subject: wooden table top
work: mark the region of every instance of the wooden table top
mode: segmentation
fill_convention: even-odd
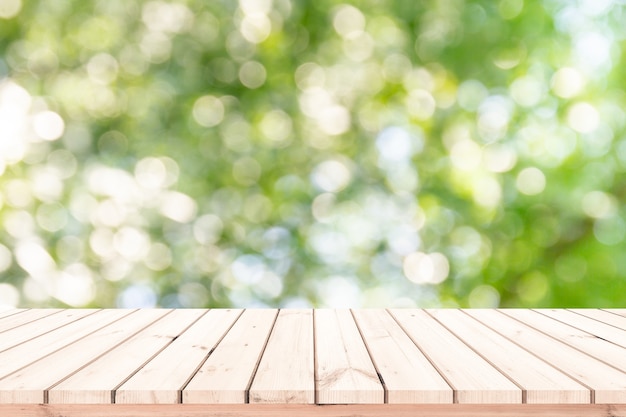
[[[615,405],[626,404],[626,309],[500,309],[354,309],[138,309],[21,309],[0,311],[0,412],[3,405],[48,404],[195,404],[204,405],[237,404],[504,404]]]

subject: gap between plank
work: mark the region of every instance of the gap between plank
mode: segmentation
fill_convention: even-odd
[[[595,321],[604,325],[610,326],[622,331],[626,331],[626,329],[619,326],[608,323],[594,317],[588,316],[584,314],[577,311],[574,311],[570,309],[566,309],[563,311],[567,311],[582,317],[586,319],[590,319]],[[581,329],[572,324],[569,324],[557,319],[556,320],[564,323],[579,330],[589,334],[599,339],[617,346],[624,348],[626,348],[626,346],[619,344],[601,337],[583,329]],[[619,315],[618,315],[620,317],[624,317]],[[538,310],[533,310],[536,311]]]
[[[525,346],[516,342],[512,339],[508,337],[482,321],[465,312],[462,308],[461,311],[467,315],[474,320],[483,325],[487,327],[501,336],[510,341],[548,365],[553,368],[566,375],[578,383],[586,388],[590,390],[590,404],[595,404],[595,391],[591,387],[584,383],[574,376],[562,369],[551,364],[541,357],[525,347]],[[546,334],[539,330],[510,316],[503,313],[497,309],[494,309],[494,311],[505,316],[521,323],[523,326],[528,327],[543,334]],[[559,341],[557,339],[553,338],[554,340]],[[565,344],[569,347],[571,345]]]
[[[626,317],[626,316],[619,314],[606,308],[601,308],[603,309],[598,309],[598,310],[606,312],[614,315],[620,317]],[[622,330],[624,330],[623,328]]]
[[[164,346],[149,358],[142,364],[133,372],[125,378],[116,386],[112,389],[111,394],[111,403],[114,404],[116,403],[116,393],[119,388],[137,373],[164,350],[168,347],[186,331],[206,314],[210,310],[206,310],[206,311],[190,324],[187,326],[176,335]],[[166,314],[162,318],[168,315]]]
[[[449,386],[452,390],[453,396],[453,404],[458,404],[458,395],[457,390],[440,369],[413,339],[399,321],[388,309],[384,309],[392,318],[398,325],[406,335],[414,344],[417,348],[424,356],[437,372]]]
[[[183,401],[183,391],[201,368],[203,366],[210,356],[239,319],[242,315],[244,310],[243,309],[233,322],[217,341],[214,346],[210,349],[204,359],[200,361],[199,365],[196,368],[187,379],[177,393],[177,402],[182,405]],[[205,315],[209,312],[207,311]]]
[[[0,333],[3,333],[7,331],[12,330],[16,328],[24,325],[29,324],[47,317],[50,317],[54,315],[62,313],[62,312],[68,310],[66,309],[60,309],[60,310],[53,312],[54,313],[44,315],[25,322],[10,328],[0,331]],[[28,309],[23,311],[19,311],[4,317],[1,318],[3,319],[7,319],[5,318],[11,317],[17,314],[25,312],[32,309]],[[37,337],[36,335],[32,338]],[[42,333],[41,335],[42,335],[46,333]],[[46,332],[47,333],[50,331]]]
[[[598,318],[594,317],[588,316],[578,311],[574,311],[573,309],[566,309],[564,310],[578,315],[587,319],[590,319],[598,322],[615,328],[619,330],[625,331],[626,329],[617,325],[605,322]],[[606,341],[610,343],[617,344],[603,338],[599,338]],[[625,316],[616,315],[619,317],[623,317]],[[614,313],[608,312],[606,312],[612,314]],[[617,345],[623,347],[625,347],[621,345]],[[595,335],[594,335],[596,337],[600,337]]]
[[[75,319],[57,327],[35,335],[15,345],[7,347],[7,348],[0,351],[1,353],[7,350],[12,349],[20,345],[28,342],[36,338],[47,334],[55,330],[56,330],[90,316],[102,310],[103,309],[98,309],[93,312],[84,316]],[[14,329],[23,325],[29,324],[42,319],[67,311],[67,309],[66,309],[44,316],[43,316],[29,322],[24,323],[21,325],[5,330],[0,333]]]
[[[541,312],[541,309],[533,309],[531,310],[546,317],[550,319],[558,322],[594,337],[602,340],[608,343],[624,348],[625,347],[621,345],[596,335],[586,330],[580,328],[573,324],[571,324],[562,320],[545,314]],[[585,315],[569,309],[564,309],[564,311],[568,311],[584,318],[596,321],[599,323],[613,327],[617,328],[616,329],[624,331],[625,329],[604,322],[595,318],[591,317]],[[609,363],[605,362],[601,359],[591,355],[579,349],[572,345],[571,347],[597,359],[605,363],[610,366],[615,367]],[[623,372],[624,372],[621,368],[615,368]],[[549,334],[542,332],[543,333],[549,335]]]
[[[424,312],[434,319],[436,322],[453,335],[453,336],[464,344],[478,356],[483,359],[504,376],[521,390],[522,396],[522,404],[527,404],[527,391],[524,387],[519,384],[511,377],[505,372],[493,363],[485,356],[479,352],[466,342],[462,338],[431,314],[425,309]]]
[[[258,357],[252,373],[251,374],[250,379],[246,387],[245,392],[245,403],[248,404],[250,403],[250,390],[259,367],[262,358],[264,354],[268,344],[270,338],[274,330],[275,324],[280,313],[281,309],[277,309],[277,311],[274,320],[263,345],[263,347]]]
[[[137,311],[137,309],[131,311],[126,315],[114,320],[107,324],[95,329],[91,332],[77,339],[71,343],[58,348],[57,350],[50,352],[44,356],[36,359],[20,368],[8,374],[2,376],[3,379],[14,374],[31,365],[44,359],[69,346],[80,341],[94,333],[111,324],[124,318]],[[43,394],[44,400],[44,404],[48,404],[48,390],[55,386],[63,380],[56,383],[51,387],[44,390]],[[90,316],[100,311],[102,311],[105,309],[99,309],[93,313],[80,318],[79,320]],[[65,325],[76,322],[77,320],[73,322],[68,323]],[[60,328],[65,326],[61,326]],[[66,377],[62,379],[66,379]]]
[[[350,309],[350,312],[356,327],[363,342],[369,357],[376,371],[376,373],[382,386],[384,395],[383,402],[384,404],[388,404],[388,390],[382,375],[379,370],[378,366],[370,350],[367,342],[355,317],[354,318],[354,313],[352,309]]]
[[[16,311],[13,311],[6,315],[2,317],[2,319],[13,316],[17,314],[18,314],[31,310],[30,308],[27,308],[23,309],[16,309]]]
[[[602,358],[591,354],[569,343],[565,340],[561,340],[541,330],[512,316],[506,315],[507,316],[534,330],[543,334],[573,349],[578,351],[587,356],[599,361],[616,370],[623,373],[623,369],[618,367],[611,363],[607,362]],[[599,337],[585,330],[579,328],[573,325],[542,313],[537,309],[530,309],[530,310],[547,318],[572,328],[578,331],[589,335],[595,338]],[[625,347],[602,338],[599,339],[612,344],[621,348]],[[591,320],[592,318],[586,316],[582,316]],[[607,324],[600,321],[600,323]]]
[[[44,404],[49,404],[49,391],[87,366],[101,357],[119,346],[138,333],[174,311],[172,308],[170,311],[154,320],[130,335],[126,338],[117,344],[81,366],[44,390]],[[100,330],[128,317],[128,316],[140,310],[136,309],[129,313],[97,329],[72,343],[74,344]],[[65,346],[57,350],[57,351],[67,347]]]

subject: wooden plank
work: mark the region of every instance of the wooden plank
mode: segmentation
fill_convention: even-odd
[[[27,323],[35,321],[47,316],[58,313],[62,311],[61,309],[30,309],[32,310],[27,310],[19,314],[11,315],[0,320],[0,333],[4,332],[11,329],[21,326]]]
[[[618,328],[622,330],[626,330],[626,317],[603,310],[599,309],[568,309],[574,312],[594,319],[613,326]]]
[[[280,310],[270,337],[249,391],[249,403],[314,403],[315,399],[314,366],[314,353],[312,309],[285,309]]]
[[[317,400],[317,404],[357,404],[384,403],[384,390],[350,311],[346,309],[316,309],[314,313]]]
[[[453,403],[453,390],[406,334],[385,310],[363,310],[354,310],[353,314],[374,364],[382,378],[386,391],[386,403]]]
[[[605,340],[567,324],[545,316],[536,311],[524,309],[515,309],[513,310],[503,310],[504,313],[548,335],[606,363],[623,371],[626,371],[626,349],[620,346],[610,343]]]
[[[91,319],[89,333],[74,338],[73,343],[68,344],[39,360],[0,380],[0,403],[45,403],[45,393],[48,389],[86,365],[169,312],[168,310],[140,310],[136,311],[120,310],[105,310],[80,320],[85,321]],[[45,345],[34,346],[43,349]]]
[[[48,403],[82,404],[109,403],[113,402],[113,394],[116,388],[124,382],[153,357],[168,345],[203,314],[206,310],[192,309],[177,309],[162,317],[162,312],[155,311],[155,316],[157,320],[125,341],[79,370],[64,380],[48,390]]]
[[[593,390],[594,402],[600,404],[621,404],[626,403],[626,374],[551,337],[498,311],[478,309],[470,309],[465,312],[535,355],[550,363],[571,377]]]
[[[462,403],[522,403],[522,393],[521,389],[436,321],[423,310],[395,309],[390,312],[398,321],[401,326],[455,390],[455,402]]]
[[[131,311],[117,310],[103,310],[87,316],[57,329],[34,338],[12,348],[5,350],[2,354],[2,359],[0,362],[0,378],[5,377],[25,367],[82,338],[104,326],[132,312]],[[0,403],[4,402],[0,399]]]
[[[607,311],[617,315],[622,315],[620,316],[626,317],[626,309],[603,309],[603,311]]]
[[[459,310],[451,309],[438,309],[427,311],[449,330],[503,373],[524,389],[525,395],[524,402],[542,404],[590,403],[591,397],[590,390],[572,379],[549,364],[533,355]]]
[[[318,416],[374,415],[485,416],[525,416],[545,414],[551,416],[619,416],[626,408],[626,348],[617,344],[624,335],[625,310],[570,309],[564,310],[280,310],[232,310],[100,310],[75,310],[24,310],[0,318],[0,324],[29,313],[30,317],[0,333],[0,416],[21,417],[23,412],[50,417],[92,417],[91,413],[119,417],[126,415],[245,416],[281,415]],[[453,401],[453,387],[457,389],[456,400],[476,401],[479,383],[494,379],[490,369],[525,395],[526,401],[539,404],[423,404],[423,398]],[[111,402],[113,395],[133,404],[98,405],[53,404],[43,407],[34,404],[47,401]],[[383,394],[382,400],[420,402],[409,406],[370,403]],[[464,394],[461,389],[468,380],[475,385],[473,395]],[[587,400],[602,404],[577,404],[572,408],[563,403]],[[348,404],[317,407],[312,402]],[[488,388],[481,393],[480,401],[494,392]],[[430,371],[441,385],[428,381]],[[160,404],[140,406],[140,400]],[[183,400],[193,404],[171,404]],[[398,389],[403,383],[411,388]],[[283,404],[292,401],[306,404]]]
[[[0,312],[0,319],[17,314],[21,313],[22,312],[27,311],[27,309],[11,308],[7,308],[5,309],[1,309]]]
[[[348,416],[371,417],[413,417],[417,416],[440,417],[612,417],[626,417],[626,405],[609,405],[587,404],[583,405],[565,404],[554,405],[534,404],[422,404],[418,405],[398,404],[334,405],[264,404],[226,404],[206,405],[184,404],[136,405],[115,404],[101,405],[71,405],[52,404],[48,405],[0,405],[0,415],[14,417],[190,417],[344,417]]]
[[[116,390],[115,403],[149,404],[179,403],[181,390],[195,373],[199,366],[215,347],[234,322],[241,314],[243,310],[227,309],[212,309],[205,314],[167,347]],[[245,358],[240,354],[241,359]]]
[[[273,326],[278,310],[263,309],[259,310],[245,310],[233,326],[219,343],[215,349],[184,389],[182,395],[182,403],[197,403],[210,404],[229,403],[245,403],[251,381]],[[293,357],[297,354],[293,353],[287,356]]]
[[[94,313],[98,310],[84,309],[72,309],[58,312],[59,313],[44,316],[40,319],[26,323],[6,331],[0,336],[0,352],[20,344],[48,332],[53,331],[67,324]]]
[[[611,325],[600,322],[599,321],[576,313],[571,311],[560,309],[539,309],[538,312],[547,316],[563,322],[589,333],[626,348],[626,330],[619,329]]]

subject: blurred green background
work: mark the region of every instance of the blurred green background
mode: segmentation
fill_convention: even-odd
[[[0,0],[0,306],[128,307],[145,306],[184,307],[411,307],[448,306],[477,307],[622,306],[626,287],[626,174],[626,24],[626,6],[624,0],[340,1],[246,0],[234,1]]]

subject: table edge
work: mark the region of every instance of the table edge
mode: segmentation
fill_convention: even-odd
[[[70,405],[54,404],[1,404],[0,414],[15,417],[177,417],[268,417],[272,416],[325,417],[344,417],[349,416],[370,417],[412,417],[416,415],[435,417],[503,417],[507,416],[526,417],[542,416],[561,417],[626,417],[626,404],[436,404],[375,404],[341,405],[263,404],[206,405],[184,404],[143,404],[139,405],[115,404],[74,404]]]

